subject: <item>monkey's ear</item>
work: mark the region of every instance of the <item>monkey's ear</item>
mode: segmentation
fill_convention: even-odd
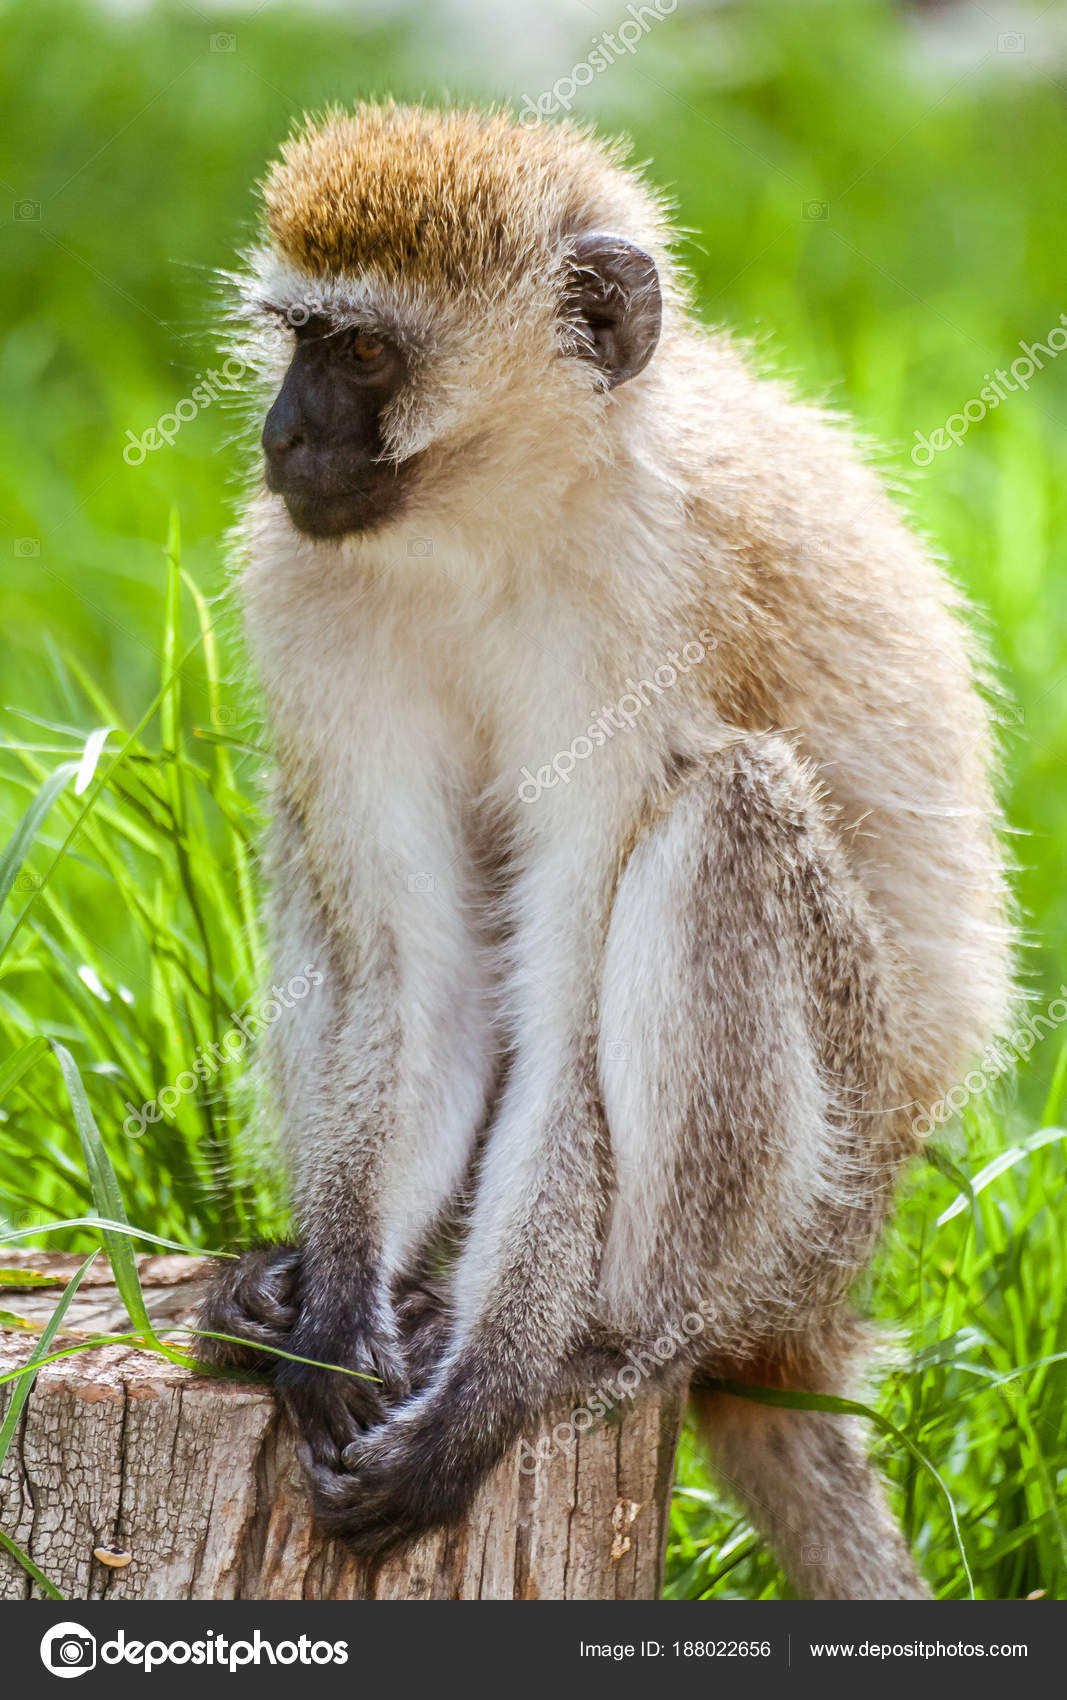
[[[647,365],[658,343],[662,317],[662,299],[656,265],[649,254],[623,237],[597,231],[574,237],[567,302],[569,316],[579,332],[577,354],[595,363],[605,376],[611,390],[635,376]]]

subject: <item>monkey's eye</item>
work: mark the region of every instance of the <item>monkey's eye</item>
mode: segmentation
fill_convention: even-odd
[[[355,333],[350,342],[351,351],[360,362],[372,362],[378,360],[384,352],[385,348],[384,342],[368,333]]]

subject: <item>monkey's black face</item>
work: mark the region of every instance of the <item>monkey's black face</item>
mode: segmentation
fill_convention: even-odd
[[[350,328],[336,330],[325,320],[314,316],[297,330],[297,347],[281,389],[267,417],[262,434],[268,488],[282,495],[291,518],[298,529],[314,537],[337,537],[374,528],[397,514],[405,495],[405,470],[383,458],[382,414],[408,376],[400,349],[382,337]]]

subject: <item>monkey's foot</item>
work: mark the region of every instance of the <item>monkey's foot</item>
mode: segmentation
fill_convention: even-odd
[[[350,1314],[339,1316],[331,1326],[322,1317],[306,1311],[289,1339],[288,1351],[294,1356],[279,1361],[273,1376],[306,1452],[316,1467],[339,1470],[343,1449],[386,1420],[390,1408],[400,1405],[409,1397],[410,1383],[400,1345],[386,1318],[378,1317],[373,1325]],[[315,1361],[297,1362],[293,1357]]]
[[[445,1464],[439,1439],[396,1421],[346,1446],[343,1456],[347,1468],[330,1469],[301,1454],[310,1480],[317,1519],[326,1531],[341,1537],[355,1556],[378,1559],[402,1547],[429,1530],[458,1520],[467,1508],[479,1482]]]
[[[378,1558],[405,1545],[431,1529],[457,1521],[466,1512],[479,1486],[522,1426],[517,1414],[512,1422],[494,1400],[485,1377],[478,1386],[454,1374],[389,1418],[382,1427],[353,1441],[342,1453],[343,1469],[324,1469],[305,1456],[318,1519],[326,1530],[342,1538],[357,1557]]]
[[[386,1381],[380,1361],[364,1350],[348,1349],[343,1353],[318,1347],[323,1363],[337,1367],[313,1367],[307,1364],[286,1362],[275,1376],[288,1415],[298,1435],[302,1455],[308,1455],[319,1468],[339,1468],[341,1455],[347,1446],[386,1419]]]
[[[270,1353],[257,1348],[288,1350],[290,1337],[298,1319],[296,1291],[301,1255],[298,1246],[278,1243],[255,1248],[236,1259],[216,1261],[198,1319],[198,1326],[209,1335],[226,1336],[230,1339],[200,1338],[196,1350],[202,1359],[220,1365],[270,1370]]]
[[[306,1451],[301,1455],[309,1476],[318,1520],[327,1531],[343,1539],[356,1557],[382,1558],[433,1529],[455,1523],[465,1514],[483,1481],[552,1389],[523,1387],[519,1376],[501,1378],[483,1354],[468,1354],[372,1432],[359,1436],[343,1449],[339,1466],[324,1464]],[[587,1390],[607,1370],[628,1362],[614,1336],[586,1340],[573,1357],[559,1365],[552,1383],[558,1389],[573,1387]],[[430,1294],[435,1327],[447,1317]]]
[[[354,1345],[348,1338],[334,1348],[322,1343],[322,1336],[297,1328],[288,1347],[292,1352],[332,1362],[375,1378],[372,1382],[328,1372],[324,1377],[298,1365],[287,1365],[276,1374],[305,1443],[316,1463],[330,1469],[337,1468],[341,1452],[427,1385],[441,1362],[451,1336],[451,1320],[442,1292],[426,1280],[404,1286],[397,1297],[393,1314],[394,1344],[384,1344],[385,1327],[377,1329],[373,1338]]]

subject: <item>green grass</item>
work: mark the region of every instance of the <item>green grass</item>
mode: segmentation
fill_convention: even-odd
[[[201,1078],[187,1074],[253,1001],[265,975],[257,860],[264,733],[245,679],[219,544],[231,516],[234,418],[220,402],[183,427],[174,445],[128,467],[122,447],[174,405],[213,361],[214,268],[229,263],[251,228],[249,185],[299,109],[370,92],[438,95],[418,28],[274,11],[236,18],[237,52],[212,53],[209,25],[188,7],[108,19],[61,0],[0,8],[0,82],[7,151],[0,159],[0,389],[0,584],[4,613],[0,796],[0,1231],[40,1237],[45,1223],[107,1216],[86,1170],[85,1111],[101,1135],[129,1223],[181,1245],[224,1247],[281,1225],[284,1207],[263,1154],[246,1051]],[[994,53],[962,75],[916,70],[907,27],[884,5],[813,2],[674,17],[592,87],[582,110],[630,133],[679,201],[701,311],[756,338],[764,360],[853,411],[976,605],[1004,685],[1005,793],[1031,941],[1027,975],[1043,1008],[1065,977],[1067,578],[1064,536],[1067,362],[1052,363],[915,479],[908,445],[958,410],[992,371],[1059,322],[1067,251],[1054,163],[1062,147],[1062,100],[1050,84]],[[1067,1052],[1055,1034],[1036,1045],[1014,1088],[973,1102],[937,1166],[915,1171],[864,1301],[894,1336],[872,1405],[935,1469],[952,1499],[978,1597],[1067,1594],[1064,1140],[1033,1138],[1062,1121]],[[671,1596],[778,1597],[784,1586],[768,1556],[715,1493],[688,1438],[683,1443],[667,1579]],[[968,1589],[945,1494],[925,1464],[873,1420],[870,1433],[926,1572],[944,1598]],[[530,93],[516,64],[454,93]],[[171,1111],[139,1133],[138,1107],[183,1077]],[[51,1240],[90,1253],[102,1231],[72,1227]],[[827,202],[826,219],[804,217],[808,202]]]
[[[159,645],[160,679],[136,725],[126,731],[120,710],[85,676],[74,657],[61,665],[69,709],[65,721],[32,719],[28,731],[7,744],[12,791],[22,792],[37,829],[30,861],[8,867],[10,922],[0,942],[0,1028],[12,1049],[41,1032],[75,1047],[84,1076],[115,1135],[108,1144],[131,1216],[154,1232],[196,1244],[231,1243],[277,1224],[277,1205],[260,1162],[245,1049],[212,1057],[209,1047],[247,1014],[251,993],[266,979],[257,919],[254,839],[259,816],[239,777],[252,758],[237,733],[224,732],[211,611],[179,567],[175,526],[167,554]],[[70,1130],[63,1082],[41,1059],[23,1074],[5,1124],[0,1194],[20,1226],[81,1214],[87,1178]],[[196,681],[205,723],[185,722],[186,688]],[[143,1114],[166,1087],[174,1087],[172,1113]],[[182,592],[192,611],[191,634],[182,626]],[[201,1077],[194,1066],[201,1056],[210,1058]]]

